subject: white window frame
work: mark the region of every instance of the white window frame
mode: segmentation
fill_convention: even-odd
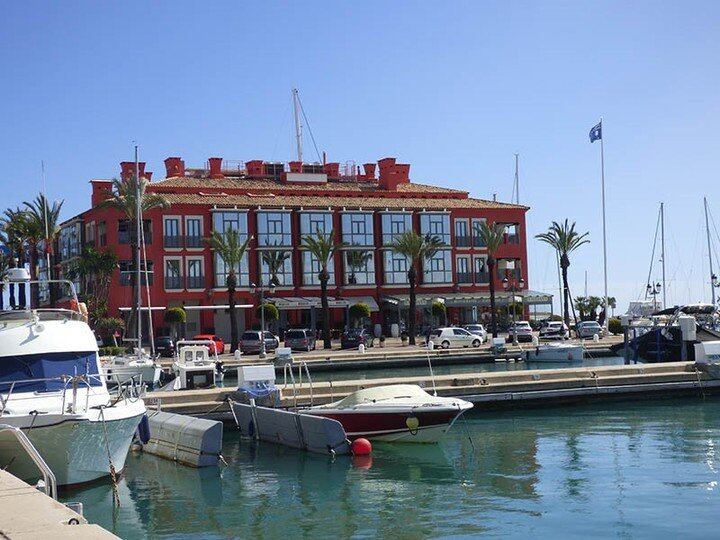
[[[187,291],[201,291],[205,290],[205,281],[206,277],[205,268],[205,256],[187,256],[185,259],[185,273],[184,277],[186,278],[185,284]],[[195,276],[190,276],[190,262],[200,261],[201,276],[199,276],[203,278],[203,286],[199,288],[190,288],[188,285],[187,279]]]
[[[186,215],[183,220],[184,234],[183,238],[184,240],[184,246],[186,243],[186,239],[188,235],[188,221],[193,220],[199,220],[200,224],[199,231],[199,237],[202,239],[204,236],[204,217],[201,215]],[[197,247],[186,247],[187,250],[194,251],[194,250],[201,251],[205,248],[201,241],[201,246]]]
[[[180,215],[163,215],[162,230],[162,235],[163,249],[170,251],[178,251],[182,250],[183,240],[183,217]],[[176,247],[165,247],[166,229],[166,222],[167,222],[173,220],[177,221],[178,229],[177,237],[180,239],[180,245]]]
[[[185,276],[184,269],[183,257],[178,255],[179,256],[167,256],[163,257],[163,287],[166,292],[177,292],[185,290],[184,277]],[[180,288],[167,288],[166,280],[168,276],[167,275],[167,263],[173,261],[178,262],[180,284]]]

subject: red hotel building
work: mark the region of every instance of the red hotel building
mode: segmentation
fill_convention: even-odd
[[[407,260],[389,249],[395,234],[410,229],[439,236],[447,246],[419,269],[418,318],[421,326],[433,300],[442,299],[447,306],[449,322],[462,323],[486,320],[489,301],[489,279],[494,279],[500,305],[508,295],[502,291],[503,277],[528,284],[525,215],[528,207],[468,197],[468,192],[410,182],[410,165],[388,158],[363,165],[363,171],[353,165],[262,162],[258,160],[241,163],[211,157],[203,169],[186,168],[181,157],[166,158],[166,179],[151,182],[147,190],[162,194],[171,204],[170,209],[154,209],[143,216],[153,320],[157,335],[164,328],[162,309],[183,305],[188,313],[187,333],[212,332],[229,337],[225,265],[204,242],[211,230],[225,231],[229,226],[253,237],[248,254],[238,270],[238,303],[258,305],[259,299],[250,285],[270,282],[269,272],[260,255],[263,250],[281,250],[291,253],[278,276],[280,284],[269,298],[280,310],[279,328],[320,325],[318,264],[302,246],[302,235],[334,230],[337,239],[347,244],[335,256],[330,270],[331,328],[344,327],[347,306],[361,300],[371,305],[373,324],[382,324],[386,333],[408,306]],[[113,250],[121,260],[108,297],[109,316],[125,313],[132,304],[131,284],[133,261],[128,239],[132,227],[118,211],[97,208],[111,187],[110,180],[92,180],[91,208],[62,224],[58,249],[63,268],[87,246]],[[499,250],[496,276],[487,275],[487,251],[473,233],[475,223],[486,220],[507,225],[506,243]],[[346,250],[365,250],[372,255],[362,268],[349,268]],[[239,330],[257,323],[254,309],[239,308]],[[548,304],[548,296],[523,291],[526,302]],[[134,175],[134,162],[122,162],[121,179]],[[150,180],[152,174],[140,163],[140,174]]]

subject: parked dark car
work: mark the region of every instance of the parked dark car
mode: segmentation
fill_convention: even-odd
[[[174,338],[167,336],[160,336],[155,338],[154,343],[154,347],[157,354],[163,357],[173,357],[175,353],[176,345]]]
[[[245,331],[242,335],[239,341],[239,348],[243,354],[258,354],[261,349],[261,336],[263,333],[259,331]],[[279,339],[270,332],[265,330],[264,335],[266,352],[270,352],[276,350],[279,346]]]
[[[374,347],[374,336],[369,330],[362,328],[359,329],[351,329],[343,332],[341,339],[341,349],[347,349],[358,348],[361,343],[367,347]]]
[[[297,350],[310,351],[316,349],[316,339],[312,330],[308,329],[290,329],[286,331],[284,338],[284,346],[290,348],[293,350]]]

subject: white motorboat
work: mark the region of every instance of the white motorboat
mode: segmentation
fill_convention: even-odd
[[[173,373],[176,377],[173,384],[173,390],[178,390],[214,387],[216,380],[222,380],[224,373],[223,364],[218,358],[214,342],[207,340],[179,340],[176,345],[177,353],[172,366]],[[213,353],[213,359],[209,358],[211,349]]]
[[[583,360],[584,354],[584,350],[582,344],[574,343],[549,343],[536,346],[525,351],[525,360],[528,362],[545,362],[562,363],[579,362]]]
[[[135,349],[132,354],[127,354],[114,356],[111,360],[102,365],[105,375],[108,377],[108,381],[117,384],[122,381],[126,381],[132,377],[136,377],[137,381],[152,389],[159,385],[162,373],[162,367],[143,349]]]
[[[340,422],[351,440],[361,437],[376,440],[400,442],[435,443],[446,433],[461,414],[472,408],[473,404],[458,398],[442,397],[431,395],[417,385],[397,384],[369,388],[356,391],[343,399],[333,403],[300,410],[302,413],[330,418]]]
[[[138,425],[146,411],[144,403],[131,388],[120,386],[118,396],[111,396],[100,370],[96,339],[77,306],[73,309],[25,309],[0,312],[0,423],[20,428],[27,436],[56,476],[58,485],[78,484],[94,480],[123,470],[128,450]],[[21,478],[31,480],[37,478],[39,473],[33,462],[23,456],[14,440],[9,436],[0,436],[0,465]],[[30,284],[25,269],[14,269],[10,279]],[[70,286],[74,299],[71,305],[79,306],[71,282],[60,282]]]

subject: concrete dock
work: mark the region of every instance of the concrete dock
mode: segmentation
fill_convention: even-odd
[[[713,377],[690,362],[673,362],[671,363],[626,365],[473,373],[462,373],[436,376],[434,382],[438,395],[460,397],[476,404],[476,409],[482,409],[523,406],[527,404],[556,404],[560,402],[690,394],[698,397],[720,391],[720,379]],[[429,374],[423,376],[367,379],[331,382],[316,382],[311,386],[306,382],[295,387],[278,385],[282,390],[281,407],[291,407],[296,405],[324,404],[340,399],[357,390],[374,386],[402,383],[417,384],[432,392],[433,381]],[[202,416],[225,417],[229,411],[227,398],[234,388],[214,388],[174,392],[154,392],[147,395],[146,404],[151,407],[159,402],[163,411]]]
[[[65,539],[115,539],[119,538],[97,525],[89,524],[85,518],[4,470],[0,470],[0,538],[18,540],[42,538]]]
[[[524,352],[533,348],[532,343],[523,343],[518,346],[507,344],[507,350],[501,354],[491,353],[489,344],[485,344],[478,348],[456,349],[428,351],[425,347],[402,345],[399,339],[381,348],[377,346],[368,349],[362,354],[355,350],[340,350],[336,348],[331,350],[318,349],[314,351],[294,353],[295,360],[305,362],[310,371],[343,371],[348,370],[414,367],[427,365],[428,353],[434,365],[472,364],[511,360],[523,357]],[[611,346],[622,342],[622,336],[608,336],[597,342],[585,339],[584,343],[586,358],[596,358],[616,356],[610,349]],[[239,363],[232,355],[227,354],[220,356],[226,368],[231,369],[240,365],[244,365],[271,362],[274,355],[271,352],[266,360],[260,360],[257,355],[243,355]],[[160,363],[165,370],[169,370],[173,360],[169,358],[161,358]]]

